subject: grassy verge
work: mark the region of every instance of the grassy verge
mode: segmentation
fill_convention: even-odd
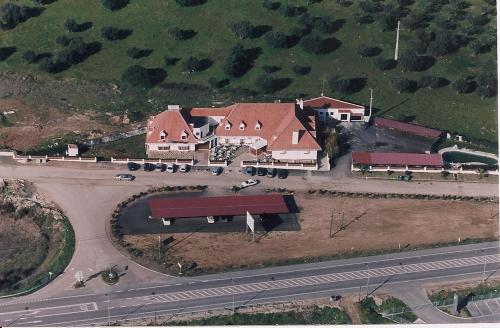
[[[406,305],[405,303],[398,299],[393,297],[385,298],[380,305],[377,305],[372,297],[368,297],[358,303],[358,307],[362,323],[367,324],[388,324],[397,322],[400,323],[412,323],[418,318]],[[390,319],[386,317],[388,315]]]
[[[444,175],[440,173],[434,173],[412,172],[412,181],[426,181],[430,180],[432,181],[465,182],[494,183],[499,183],[499,177],[496,175],[491,175],[469,174],[458,174],[456,181],[453,174]],[[394,172],[390,174],[386,172],[377,171],[373,172],[362,172],[356,171],[352,173],[354,177],[362,178],[375,179],[395,180],[398,175],[404,175],[404,172]],[[400,183],[406,183],[408,182],[402,181]]]
[[[451,288],[443,289],[430,295],[429,294],[429,299],[434,302],[452,303],[455,291],[459,296],[459,298],[464,298],[471,294],[478,298],[485,297],[492,295],[500,296],[500,281],[494,281],[488,282],[480,283],[475,286],[468,287],[464,288]]]
[[[91,146],[89,150],[84,153],[84,156],[88,157],[109,158],[113,157],[120,158],[146,158],[145,145],[145,135],[138,135],[132,137],[104,144],[99,145]]]
[[[330,307],[325,307],[321,308],[317,306],[312,306],[302,310],[271,313],[257,313],[251,314],[241,313],[237,313],[233,315],[219,316],[201,319],[187,321],[167,322],[160,324],[163,325],[191,326],[207,325],[212,326],[237,325],[305,325],[320,324],[324,325],[341,324],[350,324],[351,320],[346,313],[336,308]]]

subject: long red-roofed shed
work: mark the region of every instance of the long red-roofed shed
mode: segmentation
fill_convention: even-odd
[[[375,126],[378,126],[386,128],[393,129],[400,131],[429,138],[439,138],[443,133],[443,131],[422,126],[414,124],[407,123],[395,120],[378,117],[375,117],[373,122]]]
[[[366,152],[352,152],[352,163],[355,165],[399,165],[418,166],[441,167],[444,165],[441,154],[430,154],[408,153],[400,153]]]
[[[148,201],[152,218],[158,219],[163,218],[167,219],[212,216],[228,216],[245,215],[247,211],[253,215],[268,214],[280,214],[289,213],[289,210],[282,195],[276,194],[270,194],[268,195],[253,195],[231,196],[198,197],[180,198],[164,198],[152,199]]]

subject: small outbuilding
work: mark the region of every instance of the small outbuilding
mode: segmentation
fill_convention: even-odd
[[[67,152],[68,156],[73,157],[75,157],[79,155],[79,151],[78,146],[77,144],[68,144],[68,148]]]

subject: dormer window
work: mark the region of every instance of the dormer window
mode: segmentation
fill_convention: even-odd
[[[166,131],[162,130],[160,133],[160,140],[165,140],[167,135]]]
[[[225,130],[230,130],[231,128],[231,124],[228,120],[228,122],[226,122],[225,126]]]
[[[239,125],[239,129],[242,130],[244,130],[246,126],[246,125],[242,120]]]
[[[260,130],[262,125],[261,124],[258,120],[255,125],[255,130]]]
[[[181,140],[186,140],[188,136],[189,135],[185,132],[187,131],[182,131],[181,136]]]

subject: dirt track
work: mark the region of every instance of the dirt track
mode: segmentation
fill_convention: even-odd
[[[498,215],[497,204],[492,204],[456,201],[426,200],[337,198],[321,198],[305,194],[296,196],[297,204],[301,210],[299,220],[302,230],[298,232],[272,232],[267,235],[257,235],[255,244],[251,243],[251,238],[240,233],[211,233],[177,234],[173,235],[176,240],[171,249],[167,252],[167,256],[181,259],[187,262],[195,262],[199,268],[208,268],[215,269],[223,267],[254,266],[264,263],[285,261],[290,259],[324,257],[351,252],[366,252],[385,249],[398,249],[399,245],[403,248],[412,248],[428,244],[454,242],[468,238],[485,238],[498,237]],[[127,240],[143,246],[139,248],[157,250],[157,235],[127,237]],[[340,230],[342,212],[344,212],[344,230]],[[334,236],[329,238],[331,222]]]

